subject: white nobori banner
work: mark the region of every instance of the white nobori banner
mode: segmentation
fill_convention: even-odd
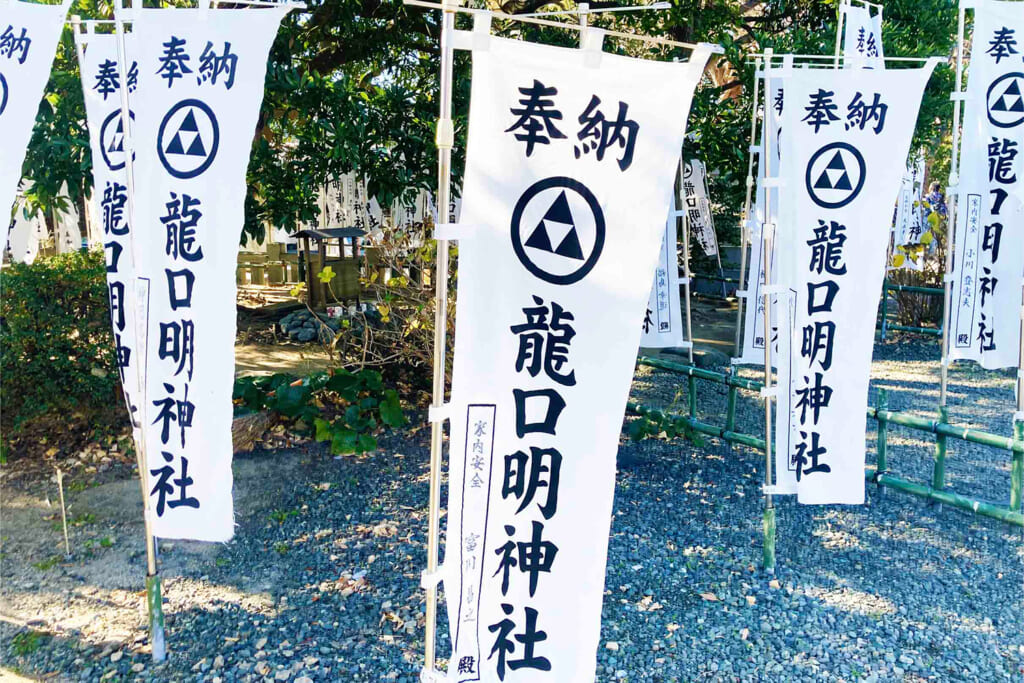
[[[903,176],[897,203],[894,225],[894,245],[912,245],[920,243],[924,223],[922,203],[926,168],[923,153],[915,160],[913,164],[908,166]]]
[[[957,201],[952,301],[948,322],[950,338],[949,359],[973,359],[988,369],[1015,367],[1019,362],[1020,336],[1021,285],[1024,274],[1024,94],[1024,3],[981,0],[974,4],[975,18],[960,159],[960,176]]]
[[[646,348],[664,348],[681,347],[685,340],[685,332],[682,318],[678,257],[677,230],[678,220],[674,212],[670,213],[665,225],[655,273],[642,326],[643,331],[640,346]]]
[[[46,5],[16,0],[0,3],[0,256],[5,251],[12,210],[22,175],[22,166],[31,137],[33,127],[48,80],[70,0],[58,5]]]
[[[787,108],[784,114],[781,176],[784,180],[776,249],[780,281],[788,292],[780,295],[780,310],[785,315],[780,333],[777,449],[780,455],[777,477],[780,491],[796,493],[801,503],[863,503],[867,396],[876,317],[886,261],[890,222],[904,168],[891,160],[907,157],[925,85],[935,65],[931,61],[925,68],[879,71],[855,70],[794,69],[786,83]]]
[[[766,223],[773,232],[778,222],[780,193],[777,187],[782,133],[781,122],[785,101],[784,83],[793,66],[793,55],[784,55],[782,68],[772,70],[764,81],[765,105],[758,156],[758,173],[753,214],[746,223],[750,238],[750,250],[747,275],[741,356],[735,362],[742,364],[763,365],[765,358],[764,306],[765,302],[763,294],[765,265],[764,228]],[[771,317],[773,330],[771,337],[775,339],[778,327],[777,298],[773,295]],[[773,283],[777,282],[778,270],[773,246],[770,263]],[[772,350],[775,359],[778,345],[776,340]],[[766,214],[766,204],[771,214]]]
[[[148,461],[146,477],[153,532],[157,537],[225,541],[233,535],[231,422],[236,310],[235,268],[243,220],[247,165],[262,97],[269,50],[289,6],[257,9],[157,9],[121,10],[132,26],[127,53],[138,65],[138,87],[130,97],[134,138],[135,220],[132,232],[138,243],[137,277],[149,290],[148,300],[139,302],[140,326],[144,329],[146,370],[144,434]]]
[[[125,135],[122,121],[121,78],[118,50],[119,37],[114,34],[95,34],[95,24],[86,21],[83,25],[87,32],[76,31],[75,38],[79,58],[93,166],[94,185],[91,206],[94,225],[100,226],[105,254],[109,304],[115,345],[115,356],[127,404],[134,426],[139,427],[137,415],[140,395],[139,352],[136,342],[135,307],[131,305],[135,283],[135,272],[129,221],[128,188],[125,155]],[[125,71],[130,93],[135,90],[138,73],[137,64],[133,62]]]
[[[450,485],[447,543],[442,573],[454,646],[447,675],[452,681],[589,683],[594,681],[618,443],[641,332],[639,328],[656,264],[693,93],[711,50],[701,46],[686,63],[662,63],[602,54],[599,31],[584,34],[585,43],[598,49],[573,50],[492,37],[474,30],[471,104],[459,250],[459,282],[451,404]]]
[[[878,7],[873,15],[868,7],[842,4],[839,10],[845,14],[845,31],[843,44],[844,66],[851,68],[885,69],[882,35],[882,8]]]
[[[691,234],[700,246],[705,255],[710,257],[718,255],[718,244],[707,190],[706,171],[705,165],[700,161],[695,159],[685,162],[684,167],[682,187],[683,203],[686,213],[688,226]]]

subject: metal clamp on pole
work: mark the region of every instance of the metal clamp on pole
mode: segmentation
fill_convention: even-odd
[[[439,223],[434,226],[433,238],[438,241],[452,241],[465,239],[471,236],[479,226],[457,223]]]
[[[598,28],[591,27],[581,28],[581,40],[580,47],[584,54],[584,66],[590,69],[599,68],[601,64],[603,55],[603,47],[606,31]]]
[[[454,125],[451,118],[439,118],[437,123],[436,144],[439,149],[451,149],[454,144]]]
[[[739,289],[735,290],[735,296],[738,298],[747,298],[748,296],[748,291],[745,289]]]
[[[425,668],[421,670],[420,677],[420,683],[445,683],[448,679],[443,673],[433,669],[427,669]]]
[[[420,586],[424,589],[434,588],[439,584],[444,582],[447,572],[447,566],[443,564],[433,571],[424,570],[421,574]]]
[[[439,423],[450,419],[451,411],[451,403],[446,403],[439,406],[435,406],[433,405],[428,408],[428,422],[433,423]]]

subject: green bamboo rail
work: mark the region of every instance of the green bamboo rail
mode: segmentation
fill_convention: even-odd
[[[888,308],[888,291],[924,294],[938,296],[944,296],[944,290],[940,288],[894,284],[886,281],[884,285],[881,314],[879,323],[883,340],[887,331],[901,331],[927,335],[942,336],[942,328],[909,326],[892,323],[887,322]],[[693,273],[691,278],[723,283],[740,285],[739,279],[704,273]]]
[[[888,394],[883,388],[879,393],[878,407],[867,407],[867,416],[878,421],[878,446],[875,470],[867,469],[864,476],[877,485],[887,487],[1018,526],[1024,527],[1024,514],[1021,509],[1024,498],[1024,422],[1015,421],[1013,437],[1006,437],[950,424],[946,410],[941,410],[937,419],[930,419],[888,409]],[[760,393],[763,383],[663,359],[641,356],[637,361],[641,365],[686,375],[689,379],[688,415],[669,414],[661,410],[630,401],[627,405],[628,412],[686,426],[692,431],[764,451],[766,447],[765,440],[735,431],[735,390],[742,389]],[[1010,507],[974,499],[945,490],[945,467],[946,445],[949,438],[1008,451],[1012,455]],[[888,472],[887,438],[890,424],[935,434],[936,443],[931,486],[903,479]],[[696,419],[696,397],[695,382],[697,378],[730,387],[729,406],[725,429]],[[764,518],[765,545],[763,549],[765,563],[774,555],[774,533],[775,519]]]
[[[944,289],[940,288],[895,284],[886,280],[883,285],[883,292],[881,306],[881,313],[879,322],[882,340],[884,340],[888,331],[900,331],[937,336],[942,336],[942,329],[941,324],[938,328],[909,326],[897,324],[889,324],[888,319],[888,293],[891,291],[923,294],[935,296],[944,296]]]

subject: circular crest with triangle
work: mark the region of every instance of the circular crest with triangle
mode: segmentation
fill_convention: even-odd
[[[588,188],[578,181],[567,177],[551,177],[536,182],[526,190],[516,204],[511,221],[511,237],[514,250],[520,261],[529,272],[541,279],[554,284],[566,285],[578,282],[592,270],[600,257],[605,241],[605,219],[595,196]]]
[[[990,86],[987,93],[987,104],[988,118],[993,125],[1002,128],[1009,128],[1018,126],[1024,119],[1024,73],[1012,72],[1004,75],[994,81]]]
[[[180,179],[195,178],[209,168],[216,156],[219,145],[219,126],[212,109],[202,101],[195,99],[186,99],[173,106],[164,118],[160,126],[157,139],[157,150],[161,163],[170,175]]]
[[[865,162],[859,150],[847,143],[835,142],[826,145],[817,151],[811,158],[807,166],[805,180],[806,188],[812,200],[819,206],[830,209],[840,208],[852,202],[858,195],[863,187],[866,174]]]
[[[100,148],[102,157],[108,168],[112,171],[117,171],[125,168],[124,147],[124,128],[120,109],[117,108],[107,116],[100,128]],[[129,115],[132,121],[136,119],[133,111],[129,111]]]

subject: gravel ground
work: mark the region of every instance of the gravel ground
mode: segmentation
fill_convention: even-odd
[[[623,443],[620,459],[598,668],[599,681],[960,681],[1021,681],[1024,677],[1024,549],[1020,532],[1005,525],[869,486],[869,503],[862,507],[810,507],[779,499],[778,570],[773,578],[756,570],[760,555],[762,457],[708,438],[700,447],[681,440]],[[138,483],[127,479],[71,494],[73,558],[59,561],[61,536],[50,520],[54,511],[36,491],[5,491],[0,655],[8,669],[57,681],[177,680],[200,681],[415,681],[422,654],[423,594],[417,579],[425,563],[427,430],[386,436],[377,453],[334,460],[315,445],[236,457],[237,537],[230,545],[165,544],[162,556],[171,659],[157,668],[149,660],[141,601],[144,567],[139,520]],[[877,348],[872,387],[889,387],[893,409],[936,404],[938,383],[936,346],[900,343]],[[1009,374],[954,369],[950,417],[959,424],[1008,435],[1013,390]],[[958,444],[950,447],[948,479],[953,490],[1004,502],[1010,491],[1007,454]],[[908,431],[895,429],[890,469],[909,478],[929,479],[931,442]],[[671,376],[641,368],[633,391],[638,400],[668,406],[677,396]],[[726,392],[702,382],[699,395],[701,418],[717,422]],[[762,418],[758,402],[750,395],[741,397],[737,418],[742,431],[759,434]]]

